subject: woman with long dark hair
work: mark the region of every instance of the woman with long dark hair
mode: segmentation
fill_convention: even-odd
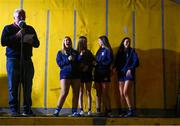
[[[128,112],[122,111],[121,117],[127,117],[132,116],[134,115],[134,111],[132,106],[132,102],[129,94],[131,90],[133,82],[134,82],[135,76],[135,70],[136,68],[139,64],[139,62],[137,54],[134,49],[130,47],[130,42],[131,42],[129,37],[125,37],[122,41],[120,45],[117,53],[116,56],[114,67],[114,71],[117,71],[119,87],[120,98],[121,106],[123,106],[126,104],[128,108]]]
[[[93,62],[95,62],[95,59],[92,53],[87,47],[87,38],[84,36],[80,36],[79,39],[78,43],[78,47],[77,49],[80,55],[80,78],[81,82],[79,96],[80,115],[82,116],[84,115],[83,104],[83,97],[84,87],[86,87],[85,90],[86,88],[86,92],[88,99],[88,116],[91,116],[92,114],[91,110],[92,102],[91,89],[92,81],[93,77],[92,79]]]
[[[96,54],[96,63],[97,63],[95,67],[94,78],[95,85],[96,91],[96,108],[97,114],[100,114],[101,110],[101,96],[103,100],[104,101],[102,101],[105,108],[105,115],[107,115],[110,111],[111,113],[111,105],[109,93],[111,79],[110,78],[111,70],[111,66],[113,59],[113,54],[112,49],[109,42],[108,38],[106,36],[102,36],[98,38],[99,46],[100,46]]]

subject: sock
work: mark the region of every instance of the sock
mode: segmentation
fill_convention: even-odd
[[[77,112],[77,108],[72,108],[72,113]]]
[[[56,110],[59,111],[63,108],[61,108],[57,107]]]

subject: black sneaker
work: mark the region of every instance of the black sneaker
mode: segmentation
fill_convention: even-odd
[[[134,110],[128,110],[127,115],[126,113],[123,117],[127,118],[128,117],[133,117],[134,115]]]
[[[127,114],[126,111],[122,111],[120,115],[118,116],[121,118],[125,116]]]

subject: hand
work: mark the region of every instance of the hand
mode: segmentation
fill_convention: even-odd
[[[82,50],[80,54],[81,55],[83,55],[85,52],[85,50]]]
[[[74,58],[71,54],[68,58],[69,61],[74,61]]]
[[[32,45],[33,41],[33,38],[28,39],[26,42],[23,42],[31,45]]]
[[[83,69],[81,70],[84,72],[86,72],[88,69],[89,68],[88,65],[84,65]]]
[[[26,30],[23,29],[19,30],[16,34],[17,37],[19,38],[23,36],[24,33],[25,35],[25,31]]]
[[[98,62],[94,61],[92,62],[95,67],[97,64],[97,63]]]
[[[133,76],[131,74],[131,70],[129,70],[126,72],[126,76]]]
[[[114,68],[112,69],[113,73],[116,73],[116,68]]]

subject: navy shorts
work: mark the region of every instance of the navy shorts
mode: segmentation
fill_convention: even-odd
[[[61,72],[60,76],[60,80],[63,79],[80,79],[80,77],[77,73],[77,75],[67,74],[62,74]]]
[[[122,72],[118,72],[118,81],[125,81],[129,80],[134,81],[135,77],[135,72],[133,71],[131,71],[131,76],[126,76],[126,73]]]
[[[94,82],[100,83],[103,82],[111,82],[110,75],[111,71],[110,73],[110,70],[104,71],[105,70],[101,71],[96,71],[95,69],[94,78]]]
[[[92,75],[92,73],[86,72],[82,72],[80,76],[81,83],[91,82],[93,80]]]

